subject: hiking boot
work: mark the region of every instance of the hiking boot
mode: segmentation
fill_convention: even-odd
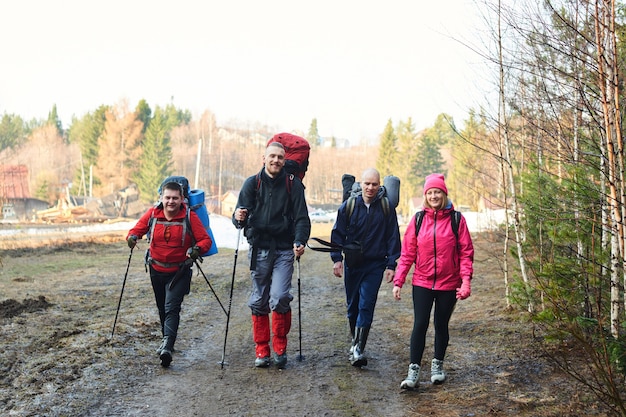
[[[286,367],[287,361],[287,354],[286,352],[280,355],[275,353],[274,354],[274,362],[278,369],[283,369]]]
[[[167,344],[167,337],[163,337],[163,339],[161,345],[156,349],[157,356],[160,356],[163,349],[164,350],[166,348]]]
[[[367,358],[364,353],[365,347],[367,340],[369,332],[369,327],[365,328],[361,327],[357,327],[355,337],[356,342],[353,347],[352,353],[350,357],[350,362],[352,366],[357,367],[361,367],[366,366],[368,362]]]
[[[413,389],[418,386],[419,380],[420,368],[418,364],[413,364],[413,363],[409,365],[407,378],[401,382],[400,388],[405,389]]]
[[[158,350],[161,363],[162,367],[169,367],[172,360],[172,355],[175,338],[174,336],[165,336],[161,345]]]
[[[350,358],[350,362],[352,366],[357,367],[361,367],[365,366],[369,363],[368,362],[367,358],[364,353],[361,352],[358,346],[355,346],[352,354]]]
[[[267,357],[257,357],[255,360],[255,367],[260,368],[266,368],[270,366],[270,358],[269,356]]]
[[[162,349],[160,354],[161,366],[166,368],[169,367],[169,366],[172,361],[172,355],[171,351],[167,348],[166,347]]]
[[[351,339],[351,343],[349,351],[350,357],[351,357],[354,351],[354,348],[357,343],[356,334],[356,319],[352,320],[352,319],[349,320],[349,324]]]
[[[440,384],[444,382],[446,378],[445,373],[443,369],[443,360],[433,359],[431,365],[431,382],[434,384]]]
[[[349,359],[351,360],[352,357],[356,346],[358,341],[354,338],[351,340],[351,344],[349,350]]]

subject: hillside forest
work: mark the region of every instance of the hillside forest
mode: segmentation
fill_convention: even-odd
[[[262,156],[267,142],[277,131],[265,126],[249,129],[215,125],[215,115],[207,111],[197,120],[192,119],[188,111],[169,105],[151,110],[144,100],[131,110],[125,102],[101,107],[72,122],[68,129],[63,129],[53,107],[47,120],[33,123],[31,128],[22,127],[24,135],[12,140],[11,146],[5,147],[0,155],[2,164],[28,165],[30,193],[52,204],[64,193],[69,192],[73,195],[101,197],[134,183],[138,185],[142,199],[147,203],[155,201],[159,184],[167,175],[182,175],[188,177],[195,188],[205,189],[210,196],[220,196],[230,190],[238,190],[246,176],[255,174],[262,166]],[[338,206],[341,201],[341,177],[345,172],[358,176],[369,166],[379,166],[382,175],[396,175],[402,179],[403,204],[407,206],[409,198],[418,196],[424,176],[431,172],[447,172],[453,156],[450,150],[455,137],[453,121],[443,113],[431,128],[418,132],[410,119],[382,127],[382,145],[340,143],[334,138],[321,138],[317,132],[317,120],[313,119],[309,128],[292,132],[307,138],[312,147],[309,168],[304,179],[309,203],[313,205]],[[4,114],[0,128],[4,131],[11,130],[11,125],[20,121],[19,116]],[[463,192],[460,203],[476,205],[477,197]],[[388,146],[391,151],[397,147],[399,151],[379,153],[379,146]],[[410,159],[398,158],[406,154]]]
[[[475,210],[506,209],[507,220],[502,226],[502,289],[509,308],[534,327],[546,355],[620,415],[626,416],[625,389],[626,365],[626,154],[623,125],[625,51],[624,4],[610,1],[561,0],[538,2],[478,2],[485,16],[485,34],[481,45],[468,45],[491,67],[492,89],[459,126],[447,114],[440,114],[427,129],[417,129],[411,118],[387,120],[376,144],[319,137],[316,117],[309,126],[294,127],[293,133],[303,135],[312,145],[309,170],[304,180],[309,204],[339,204],[342,173],[358,175],[365,167],[376,166],[383,175],[397,175],[401,180],[400,215],[411,216],[410,198],[419,197],[425,174],[444,172],[453,203]],[[72,194],[101,196],[136,182],[144,201],[154,201],[159,182],[170,173],[188,176],[194,185],[215,196],[239,188],[244,178],[261,169],[261,156],[267,139],[277,132],[269,126],[256,125],[234,126],[217,125],[216,115],[208,111],[194,119],[188,111],[171,103],[161,106],[142,102],[105,104],[63,126],[53,105],[46,119],[25,122],[19,115],[5,113],[0,124],[0,164],[24,164],[29,167],[31,191],[38,197],[53,202],[71,182]],[[586,357],[587,373],[570,366],[571,355]]]

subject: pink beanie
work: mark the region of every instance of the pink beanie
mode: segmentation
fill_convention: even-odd
[[[445,182],[443,174],[431,174],[426,177],[424,185],[424,195],[430,188],[437,188],[443,191],[447,196],[448,192]]]

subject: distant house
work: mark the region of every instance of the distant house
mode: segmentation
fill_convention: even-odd
[[[2,205],[2,217],[8,220],[19,220],[24,221],[31,220],[37,211],[47,209],[50,205],[45,201],[31,197],[28,182],[28,167],[25,165],[0,165],[0,201]]]
[[[25,165],[0,165],[0,196],[3,200],[12,199],[18,199],[31,198],[28,182],[28,167]]]
[[[239,190],[230,190],[223,194],[221,201],[221,210],[220,214],[224,216],[230,217],[234,211],[238,200]]]

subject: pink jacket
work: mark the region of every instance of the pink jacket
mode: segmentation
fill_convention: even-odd
[[[474,252],[472,240],[464,217],[460,218],[458,244],[451,225],[453,208],[450,204],[446,209],[436,211],[429,208],[424,208],[424,215],[418,238],[415,234],[416,225],[414,215],[408,225],[403,238],[401,254],[394,278],[394,285],[402,287],[413,264],[415,264],[412,280],[412,285],[436,290],[451,291],[460,287],[463,278],[471,278],[473,274],[473,260]]]

